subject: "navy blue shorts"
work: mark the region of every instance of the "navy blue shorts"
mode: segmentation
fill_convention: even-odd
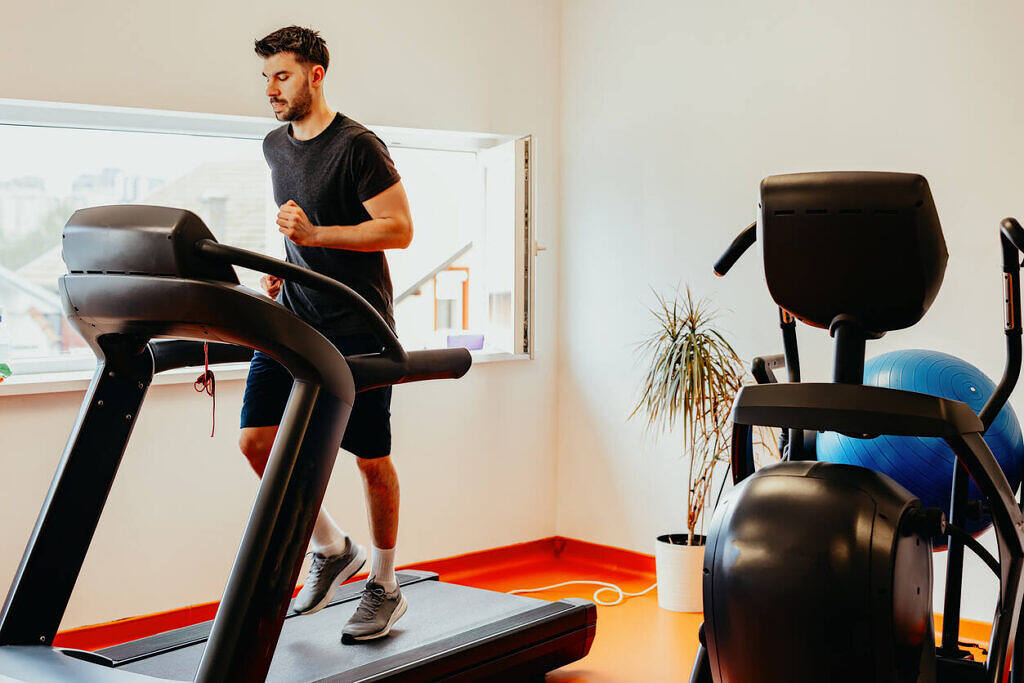
[[[241,428],[276,426],[280,424],[293,382],[292,376],[282,365],[262,352],[255,351],[246,381],[241,417]],[[363,459],[381,458],[390,455],[391,447],[390,412],[391,385],[357,393],[342,442],[340,447]],[[380,352],[381,344],[370,334],[355,334],[328,339],[345,355]]]

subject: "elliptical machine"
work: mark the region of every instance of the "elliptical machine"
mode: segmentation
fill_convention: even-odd
[[[770,176],[761,183],[758,221],[740,234],[714,268],[723,276],[748,247],[760,240],[768,289],[780,308],[789,383],[775,383],[772,369],[782,365],[779,359],[757,359],[752,370],[761,384],[742,388],[733,405],[731,467],[735,486],[720,503],[709,530],[703,570],[704,617],[691,683],[912,682],[998,683],[1014,659],[1013,681],[1022,681],[1019,629],[1024,561],[1024,517],[1008,482],[982,436],[1013,390],[1021,368],[1020,252],[1024,250],[1024,228],[1009,218],[1001,226],[1005,297],[1007,361],[1003,377],[979,417],[963,402],[862,384],[866,341],[917,323],[932,304],[942,281],[948,255],[927,180],[916,174],[843,172]],[[831,430],[862,439],[884,434],[944,438],[957,457],[951,517],[963,519],[968,474],[982,493],[996,530],[998,561],[936,509],[925,509],[917,498],[883,474],[858,467],[816,461],[806,434]],[[936,651],[932,605],[932,537],[947,534],[960,556],[950,558],[950,580],[959,583],[964,544],[979,554],[999,577],[999,599],[993,619],[987,662],[966,659],[956,644],[960,585],[955,587],[955,611],[944,620],[944,645]],[[800,383],[794,319],[828,330],[835,341],[833,383]],[[783,462],[755,471],[750,429],[757,424],[784,429]]]

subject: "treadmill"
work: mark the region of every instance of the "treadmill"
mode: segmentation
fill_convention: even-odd
[[[353,681],[530,680],[587,655],[596,631],[596,607],[578,598],[552,602],[442,583],[433,572],[398,572],[410,609],[387,638],[342,646],[339,633],[358,603],[362,582],[339,586],[329,606],[311,615],[289,615],[289,602],[357,391],[406,382],[462,377],[472,364],[465,348],[406,352],[387,323],[358,293],[338,281],[273,258],[218,243],[200,219],[190,211],[156,206],[116,205],[78,210],[63,228],[63,254],[69,273],[59,280],[64,313],[97,355],[97,368],[0,615],[0,680],[53,681]],[[145,395],[155,373],[181,367],[210,363],[248,361],[254,348],[268,354],[290,370],[294,382],[274,445],[214,620],[91,652],[51,646],[56,634]],[[381,352],[345,357],[315,329],[276,302],[239,284],[234,266],[260,271],[339,297],[360,313],[381,344]]]

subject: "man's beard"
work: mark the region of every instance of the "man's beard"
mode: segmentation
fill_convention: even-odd
[[[285,106],[281,112],[276,113],[276,118],[280,121],[292,121],[304,119],[309,114],[312,104],[312,99],[310,91],[307,88],[295,96],[290,104]]]

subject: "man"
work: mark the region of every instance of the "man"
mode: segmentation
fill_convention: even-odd
[[[394,328],[392,287],[384,249],[406,248],[412,239],[412,225],[406,194],[385,145],[367,128],[328,107],[323,89],[329,56],[325,41],[313,30],[290,25],[255,42],[256,53],[263,58],[266,93],[278,121],[290,122],[267,135],[262,146],[271,171],[279,231],[284,235],[288,261],[339,280],[359,292]],[[363,481],[373,540],[371,567],[360,605],[341,633],[344,643],[384,637],[407,608],[398,585],[394,569],[400,489],[390,454],[390,386],[357,394],[341,447],[356,456]],[[264,354],[255,352],[248,375],[242,410],[240,448],[256,472],[262,476],[293,381],[287,370]],[[381,347],[360,317],[332,297],[268,275],[261,282],[267,293],[320,331],[346,355],[379,351]],[[321,507],[312,535],[312,561],[305,584],[294,602],[295,612],[312,613],[327,605],[336,585],[354,576],[366,563],[366,549],[352,541]]]

